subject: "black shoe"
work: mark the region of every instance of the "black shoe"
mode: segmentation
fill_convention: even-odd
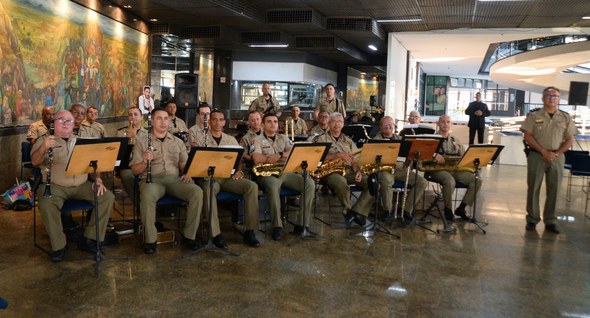
[[[299,207],[300,205],[300,201],[298,197],[292,197],[294,198],[290,198],[287,200],[287,204],[293,206]]]
[[[144,253],[147,254],[155,254],[157,249],[157,243],[146,243],[144,249]]]
[[[454,219],[454,215],[451,209],[447,208],[445,208],[444,211],[444,216],[447,221],[453,221]]]
[[[65,247],[59,250],[55,251],[52,252],[51,257],[51,261],[54,262],[61,262],[65,257],[67,253],[67,246],[65,246]]]
[[[351,211],[349,211],[344,215],[343,215],[346,227],[347,228],[351,228],[352,226],[352,222],[354,221],[355,217],[355,213]]]
[[[406,223],[410,223],[413,219],[413,216],[409,213],[404,211],[402,214],[403,219]]]
[[[272,239],[276,241],[280,241],[282,238],[282,228],[280,227],[274,227],[271,234]]]
[[[260,243],[256,238],[255,234],[253,230],[246,230],[244,233],[243,237],[243,241],[248,245],[252,247],[259,247],[260,245]]]
[[[181,245],[186,247],[194,251],[198,250],[200,247],[200,246],[197,240],[194,240],[183,237],[181,241]]]
[[[219,234],[212,239],[212,243],[218,248],[227,250],[228,249],[228,245],[227,244],[223,238],[221,234]]]
[[[298,235],[302,235],[304,232],[305,228],[303,226],[299,225],[295,225],[294,227],[293,234]]]
[[[526,230],[529,231],[535,231],[536,229],[536,224],[531,222],[527,222],[526,226],[525,227]]]
[[[560,232],[555,224],[549,224],[545,226],[545,231],[555,234],[559,234]]]
[[[454,215],[459,216],[462,220],[466,221],[469,221],[470,219],[466,214],[465,210],[460,208],[457,208],[454,213]],[[446,215],[446,212],[445,213]]]
[[[83,251],[86,251],[92,253],[97,253],[97,245],[96,240],[91,239],[84,237],[82,237],[78,242],[78,248]],[[104,253],[104,248],[103,244],[99,244],[100,253]]]

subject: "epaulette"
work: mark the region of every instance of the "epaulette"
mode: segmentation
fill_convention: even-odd
[[[118,131],[124,130],[128,128],[130,126],[126,126],[119,128]]]
[[[529,114],[530,113],[537,111],[541,109],[539,106],[538,108],[536,108],[529,110]]]

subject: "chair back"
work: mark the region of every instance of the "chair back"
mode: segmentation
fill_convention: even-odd
[[[25,141],[21,142],[21,161],[24,165],[24,163],[29,163],[32,161],[31,158],[31,145],[29,141]]]
[[[590,176],[590,155],[586,154],[576,154],[573,156],[572,163],[572,174],[579,175],[583,175]]]
[[[589,151],[579,150],[568,150],[564,153],[565,159],[565,163],[566,165],[569,164],[571,165],[575,155],[581,154],[582,155],[589,155]]]

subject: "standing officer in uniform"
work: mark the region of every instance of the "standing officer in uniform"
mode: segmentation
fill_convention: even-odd
[[[445,218],[450,221],[454,220],[452,208],[452,197],[455,190],[456,181],[468,186],[467,190],[462,199],[460,206],[456,208],[454,214],[461,217],[464,220],[470,220],[465,211],[465,207],[474,203],[474,197],[481,187],[482,183],[482,179],[477,179],[477,185],[474,174],[470,172],[456,172],[452,173],[445,170],[430,172],[431,180],[442,186],[442,195],[445,207],[444,210]],[[434,159],[438,165],[445,165],[445,158],[452,157],[459,157],[463,155],[464,151],[463,147],[456,137],[450,134],[452,125],[450,116],[446,115],[440,116],[437,124],[439,129],[438,134],[442,136],[443,140],[440,152],[435,155]]]
[[[42,110],[42,119],[31,124],[28,129],[27,136],[27,140],[32,144],[34,144],[37,138],[47,133],[50,125],[53,119],[54,113],[54,106],[45,106]]]
[[[543,108],[529,112],[521,128],[524,133],[524,139],[530,148],[527,157],[527,205],[526,230],[534,231],[537,223],[541,220],[539,199],[541,184],[545,176],[546,180],[546,199],[543,214],[543,220],[546,231],[557,234],[559,231],[556,224],[557,220],[555,212],[557,197],[563,175],[564,154],[572,145],[574,136],[578,133],[574,123],[569,114],[557,108],[560,100],[560,90],[554,87],[548,87],[543,90]]]
[[[140,134],[136,137],[131,164],[131,169],[135,175],[142,175],[143,179],[140,184],[140,207],[142,223],[144,227],[146,245],[144,250],[145,254],[154,254],[156,250],[157,230],[155,225],[156,207],[156,202],[167,193],[187,202],[187,216],[181,244],[188,248],[195,250],[199,248],[199,244],[195,239],[199,224],[202,207],[203,195],[201,188],[194,184],[192,179],[185,174],[179,175],[179,171],[183,170],[188,159],[188,153],[182,141],[167,132],[169,125],[169,119],[167,111],[162,108],[157,108],[152,111],[152,126],[151,137],[147,134]],[[148,170],[148,161],[151,161],[151,169],[152,183],[147,183],[146,178]],[[148,138],[152,139],[151,150],[148,146]]]
[[[469,130],[469,144],[474,144],[475,133],[477,132],[478,138],[478,143],[481,144],[483,143],[485,127],[485,117],[490,116],[490,112],[486,104],[481,101],[481,93],[477,92],[475,96],[476,100],[470,103],[465,111],[465,115],[469,115],[469,120],[468,124]]]
[[[295,173],[283,173],[278,177],[270,176],[266,177],[262,176],[258,176],[257,180],[259,185],[264,189],[268,199],[268,204],[271,215],[271,219],[274,227],[271,235],[274,241],[279,241],[282,237],[282,228],[280,196],[280,190],[283,185],[296,191],[302,192],[305,191],[305,203],[300,205],[294,232],[297,236],[304,232],[304,227],[308,229],[311,216],[315,190],[315,183],[309,177],[306,181],[306,188],[303,190],[303,176]],[[255,165],[260,164],[274,164],[283,162],[287,159],[292,147],[291,141],[284,135],[278,133],[278,116],[272,113],[267,113],[263,118],[263,134],[254,139],[254,143],[255,149],[252,156]],[[303,220],[303,209],[305,209],[305,220]]]
[[[406,204],[402,212],[405,217],[411,219],[412,212],[414,207],[414,192],[416,192],[416,204],[422,199],[424,192],[427,187],[428,183],[422,176],[416,174],[416,172],[411,172],[408,174],[406,169],[410,169],[404,163],[398,162],[395,167],[394,173],[385,172],[381,172],[379,177],[380,181],[381,196],[383,203],[383,207],[386,212],[388,217],[391,215],[393,198],[393,191],[392,186],[394,181],[407,182],[411,188],[406,195]],[[400,136],[394,133],[394,119],[389,116],[385,116],[380,121],[380,126],[381,130],[377,134],[374,139],[379,140],[402,140]]]
[[[51,197],[39,196],[39,208],[49,237],[53,252],[50,259],[55,262],[62,261],[66,254],[67,249],[66,242],[66,237],[63,231],[60,210],[67,199],[79,199],[94,203],[94,196],[93,192],[97,186],[98,204],[99,240],[104,241],[107,225],[115,199],[113,193],[107,190],[99,176],[94,182],[88,182],[88,175],[67,176],[65,171],[69,160],[69,153],[73,148],[75,137],[72,132],[73,128],[74,118],[70,112],[65,109],[56,113],[54,122],[55,128],[54,135],[45,134],[39,138],[32,148],[31,155],[33,165],[41,168],[44,182],[41,183],[38,193],[43,194],[50,180]],[[96,246],[95,217],[93,216],[86,227],[84,235],[78,245],[81,249],[96,253]],[[48,168],[52,176],[48,181]],[[51,155],[48,153],[51,148]]]
[[[271,89],[269,83],[264,83],[262,86],[262,95],[255,99],[251,104],[248,111],[257,111],[262,114],[266,114],[270,112],[274,112],[279,118],[281,114],[280,111],[280,106],[278,102],[270,93]]]
[[[259,221],[258,188],[257,184],[250,180],[244,178],[244,173],[239,169],[230,179],[214,179],[214,193],[211,210],[211,228],[213,237],[218,237],[216,244],[219,248],[220,240],[225,244],[222,248],[228,248],[222,238],[219,223],[216,195],[221,191],[226,191],[242,195],[244,200],[245,226],[245,231],[243,235],[243,241],[247,244],[253,247],[258,247],[260,244],[255,235],[254,231],[258,229]],[[223,133],[223,128],[225,124],[224,114],[218,110],[212,110],[209,122],[210,126],[206,146],[204,138],[196,141],[198,147],[216,147],[231,146],[240,147],[236,139],[228,134]],[[210,184],[206,178],[199,184],[204,192],[204,206],[208,209]]]
[[[344,123],[344,119],[342,114],[338,112],[332,112],[328,123],[329,131],[324,134],[315,137],[312,142],[326,142],[331,144],[328,154],[325,159],[325,163],[339,159],[343,160],[346,167],[345,177],[337,173],[333,173],[322,178],[326,185],[334,191],[339,201],[343,204],[345,208],[343,212],[347,227],[350,227],[353,221],[360,225],[364,225],[374,199],[369,192],[367,177],[362,175],[356,154],[358,150],[355,143],[352,139],[341,132]],[[349,184],[354,184],[361,186],[363,190],[355,205],[353,207],[350,197],[350,191]]]
[[[316,118],[320,111],[326,111],[331,114],[331,113],[336,112],[341,113],[345,120],[347,116],[345,106],[342,100],[335,97],[335,86],[331,83],[327,83],[324,88],[326,94],[325,98],[320,100],[314,112],[314,118]]]

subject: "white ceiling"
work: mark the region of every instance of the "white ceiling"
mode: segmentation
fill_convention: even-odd
[[[530,39],[538,37],[567,34],[590,34],[590,28],[540,28],[524,29],[469,29],[437,30],[422,32],[405,32],[393,33],[394,37],[407,49],[412,57],[422,64],[423,71],[430,75],[442,75],[478,78],[487,78],[487,76],[477,75],[490,43],[506,42],[516,40]],[[590,60],[590,52],[588,55]]]

